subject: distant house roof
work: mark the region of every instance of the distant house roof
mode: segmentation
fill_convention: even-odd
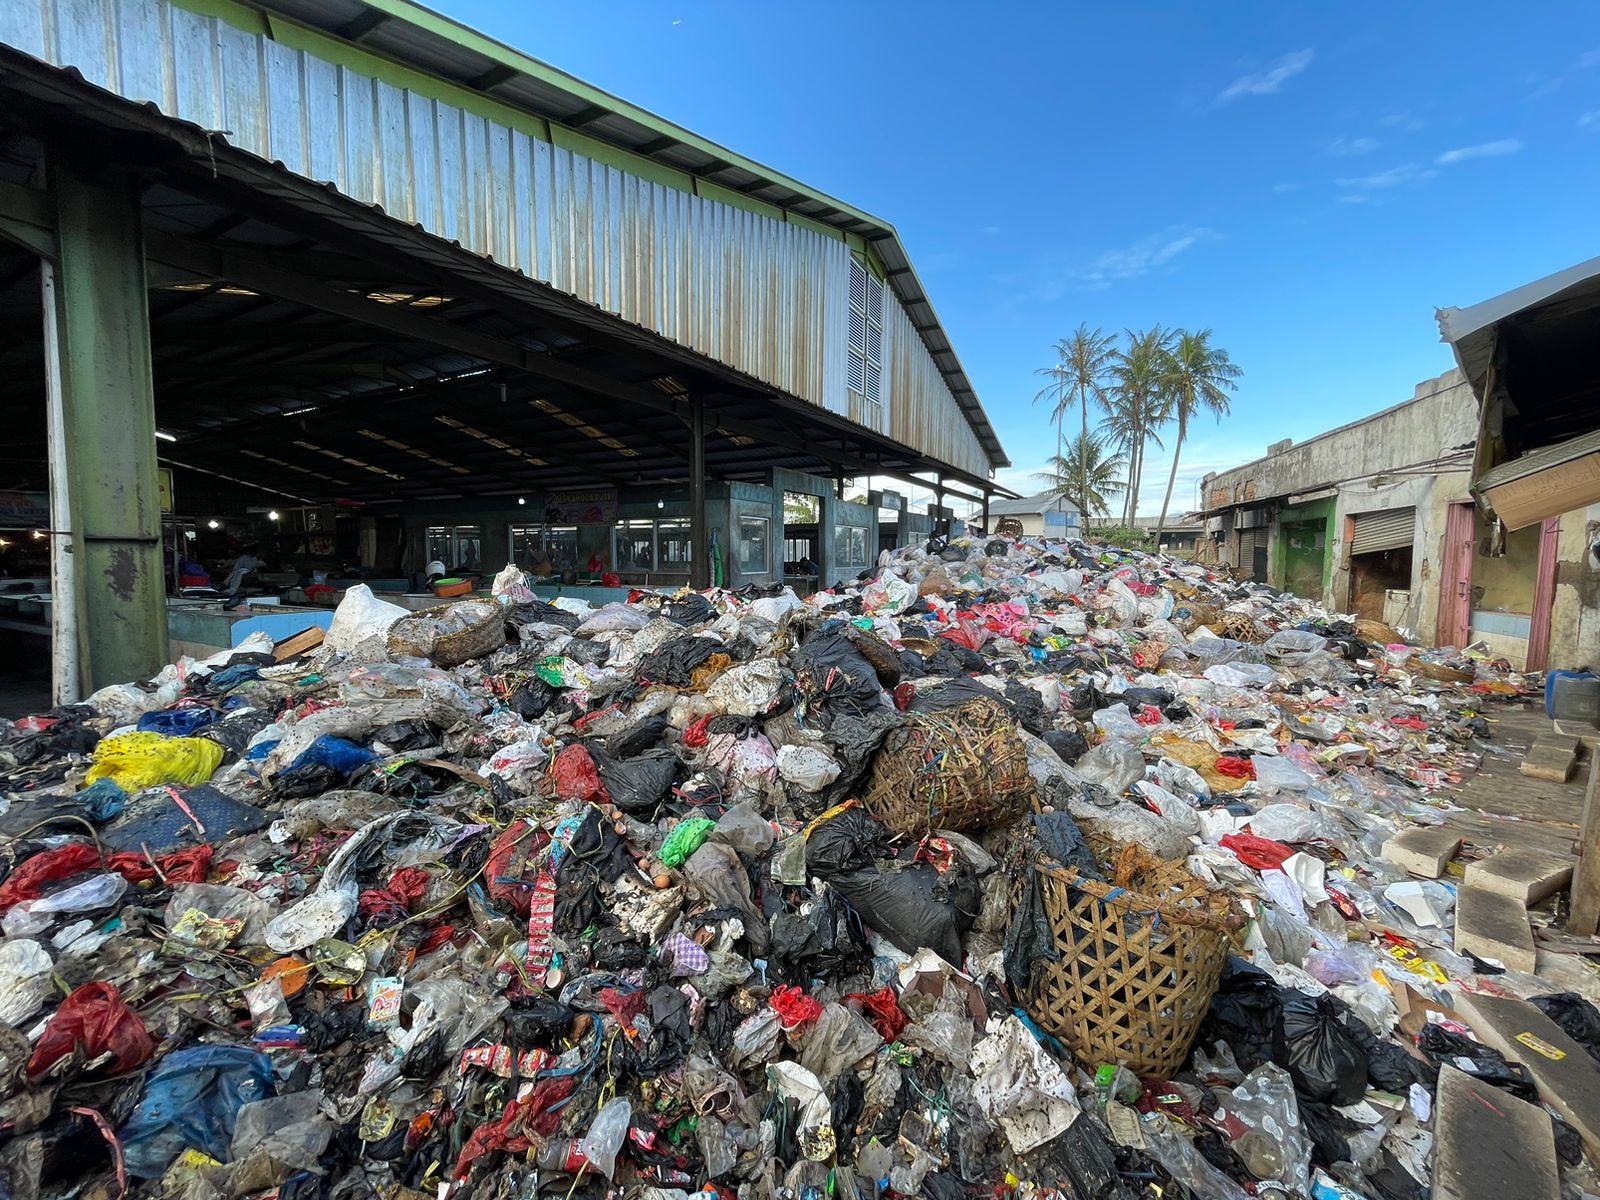
[[[991,516],[1007,516],[1038,515],[1048,512],[1078,512],[1078,506],[1064,495],[1043,492],[1015,499],[992,500],[989,509]]]

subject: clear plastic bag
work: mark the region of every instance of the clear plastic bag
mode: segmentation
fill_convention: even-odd
[[[1144,758],[1138,747],[1122,740],[1108,740],[1093,747],[1077,761],[1074,767],[1080,776],[1103,787],[1113,796],[1119,796],[1144,775]]]
[[[1214,1120],[1226,1124],[1230,1115],[1250,1130],[1264,1136],[1263,1141],[1276,1148],[1279,1174],[1262,1173],[1257,1177],[1281,1181],[1296,1195],[1309,1194],[1311,1145],[1301,1121],[1292,1080],[1287,1071],[1269,1062],[1251,1072],[1233,1092],[1231,1098],[1223,1100]]]
[[[620,1096],[609,1100],[599,1111],[584,1136],[580,1139],[578,1148],[588,1162],[610,1180],[614,1175],[617,1155],[626,1138],[632,1114],[631,1100]]]

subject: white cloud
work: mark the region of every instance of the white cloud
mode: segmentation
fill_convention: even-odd
[[[1583,128],[1593,128],[1600,127],[1600,110],[1585,112],[1579,116],[1576,123]]]
[[[1300,189],[1301,184],[1293,182],[1281,182],[1273,185],[1272,191],[1277,194],[1284,194],[1294,192]]]
[[[1431,168],[1425,168],[1413,163],[1407,163],[1373,174],[1356,177],[1342,177],[1335,180],[1338,187],[1363,191],[1393,188],[1424,182],[1437,176],[1438,172]]]
[[[1476,158],[1504,156],[1516,153],[1523,149],[1523,143],[1514,137],[1453,149],[1440,154],[1434,161],[1436,165],[1445,166]]]
[[[1277,93],[1288,80],[1306,70],[1313,60],[1314,51],[1308,48],[1285,55],[1274,61],[1266,70],[1241,76],[1228,85],[1217,97],[1216,103],[1223,104],[1247,95],[1267,95]]]
[[[987,225],[980,228],[982,229],[979,231],[985,235],[992,236],[997,235],[1001,232],[1001,228],[997,225]]]
[[[1362,204],[1371,201],[1371,196],[1364,192],[1347,192],[1342,194],[1338,198],[1340,202],[1350,204]]]
[[[1575,69],[1585,69],[1600,65],[1600,47],[1580,54],[1575,63]]]
[[[1399,112],[1386,115],[1379,119],[1379,124],[1388,128],[1394,128],[1414,132],[1425,128],[1426,124],[1423,120],[1407,112]]]
[[[1332,139],[1327,145],[1327,152],[1334,157],[1349,157],[1369,153],[1379,147],[1381,143],[1376,139],[1369,137],[1360,137],[1350,138],[1342,136]]]
[[[1115,282],[1139,278],[1165,266],[1187,251],[1200,244],[1221,239],[1222,235],[1206,227],[1174,226],[1143,238],[1124,248],[1105,251],[1087,265],[1078,269],[1075,274],[1080,283],[1091,288],[1104,288]]]

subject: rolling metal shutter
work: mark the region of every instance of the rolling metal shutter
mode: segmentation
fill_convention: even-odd
[[[1351,554],[1361,554],[1413,546],[1415,523],[1415,508],[1402,508],[1355,514],[1353,518],[1354,530],[1350,550]]]

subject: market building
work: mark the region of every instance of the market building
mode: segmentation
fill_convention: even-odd
[[[88,0],[21,0],[0,10],[0,299],[9,331],[1,380],[28,497],[48,492],[49,593],[36,600],[53,629],[56,697],[151,673],[175,645],[237,645],[241,624],[274,618],[168,604],[187,568],[254,553],[266,581],[410,591],[431,561],[473,575],[515,560],[559,586],[769,583],[790,574],[828,582],[866,568],[892,525],[897,545],[928,534],[958,500],[986,506],[1006,456],[893,226],[405,0]],[[937,503],[917,513],[889,493],[846,504],[842,481],[862,474],[933,487]],[[786,499],[809,498],[814,521],[786,523]]]

